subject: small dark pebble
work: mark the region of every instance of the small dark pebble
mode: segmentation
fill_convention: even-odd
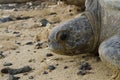
[[[4,54],[3,53],[3,51],[0,51],[0,55]]]
[[[80,66],[80,68],[78,69],[83,70],[91,70],[92,69],[89,63],[87,62],[83,62]]]
[[[43,60],[48,60],[45,58],[43,58]]]
[[[41,63],[45,61],[43,60],[42,60]]]
[[[64,69],[67,69],[68,67],[69,66],[65,66]]]
[[[21,77],[16,77],[13,75],[9,75],[9,79],[7,80],[19,80],[20,78]]]
[[[34,60],[31,59],[27,62],[32,62]]]
[[[13,34],[19,34],[21,32],[13,32]]]
[[[10,72],[8,71],[12,69],[8,68],[3,68],[1,71],[1,73],[8,74]]]
[[[43,74],[48,74],[48,72],[46,71],[44,71]]]
[[[16,42],[16,44],[21,45],[21,43],[20,42]]]
[[[76,74],[79,75],[85,75],[87,72],[85,70],[81,70]]]
[[[17,41],[14,42],[18,45],[21,45],[21,43]]]
[[[41,21],[40,19],[41,26],[45,27],[49,22],[47,19],[42,19]]]
[[[74,60],[70,60],[72,61],[68,61],[70,62],[74,62]]]
[[[29,79],[34,79],[34,77],[32,76],[30,76]]]
[[[50,53],[48,53],[47,52],[46,57],[50,57],[54,55]]]
[[[7,66],[11,66],[13,64],[11,63],[6,63],[6,62],[2,65]]]
[[[30,50],[26,50],[29,52],[30,52]]]
[[[86,56],[82,56],[82,58],[86,58]]]
[[[0,18],[0,22],[2,23],[6,22],[13,21],[12,17],[8,16],[9,17]]]
[[[56,64],[56,66],[59,66],[59,64]]]
[[[57,13],[53,12],[48,15],[57,15]]]
[[[72,16],[75,14],[71,13],[68,15]]]
[[[25,20],[30,18],[32,17],[27,16],[23,17],[21,16],[16,17],[17,20]]]
[[[69,12],[72,12],[72,10],[69,10]]]
[[[27,42],[26,45],[33,45],[33,42]]]
[[[87,71],[92,69],[89,63],[87,62],[82,62],[79,68],[79,73],[78,71],[77,75],[84,75],[88,72]]]
[[[32,68],[28,66],[24,66],[24,67],[17,69],[5,68],[4,67],[1,71],[1,73],[9,74],[8,73],[12,75],[18,74],[22,73],[29,72],[33,69]]]
[[[36,51],[32,51],[35,53],[36,53]]]
[[[0,59],[5,57],[5,55],[3,55],[3,51],[0,51]]]
[[[56,67],[52,65],[49,65],[48,68],[49,70],[53,70],[57,68]]]
[[[35,59],[31,59],[27,62],[35,62]]]
[[[16,50],[16,48],[11,48],[12,50]]]
[[[35,49],[41,49],[43,44],[42,42],[37,42],[35,46]]]
[[[20,53],[20,51],[16,51],[16,53]]]

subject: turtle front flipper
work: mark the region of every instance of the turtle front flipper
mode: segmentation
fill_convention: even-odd
[[[116,35],[107,40],[102,43],[99,48],[99,55],[101,59],[103,62],[104,63],[116,73],[112,73],[115,75],[111,77],[115,79],[113,80],[120,80],[120,35]]]

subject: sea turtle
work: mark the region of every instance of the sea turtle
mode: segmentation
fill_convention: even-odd
[[[118,75],[120,67],[120,0],[86,0],[85,4],[86,8],[86,10],[78,17],[63,23],[53,29],[49,36],[48,45],[49,45],[49,49],[57,53],[69,55],[70,54],[79,54],[89,52],[94,52],[97,50],[102,61],[109,67],[116,71]],[[118,78],[117,76],[116,80]],[[119,78],[118,80],[120,80]]]

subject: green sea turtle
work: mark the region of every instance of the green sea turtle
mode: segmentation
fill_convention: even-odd
[[[109,67],[116,71],[118,75],[120,67],[120,0],[86,0],[85,5],[86,6],[86,10],[78,17],[61,24],[53,29],[49,36],[49,42],[48,40],[49,49],[57,53],[62,54],[68,55],[73,54],[79,54],[89,52],[93,52],[97,50],[102,61]],[[116,80],[118,78],[117,76]],[[119,80],[120,80],[120,78],[118,79]]]

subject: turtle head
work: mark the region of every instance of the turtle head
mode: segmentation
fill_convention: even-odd
[[[49,49],[56,53],[61,54],[67,55],[71,55],[83,53],[90,51],[93,45],[94,36],[93,35],[93,31],[90,23],[88,19],[84,14],[83,16],[81,16],[77,18],[75,18],[64,23],[54,28],[51,32],[49,36],[48,43]]]

